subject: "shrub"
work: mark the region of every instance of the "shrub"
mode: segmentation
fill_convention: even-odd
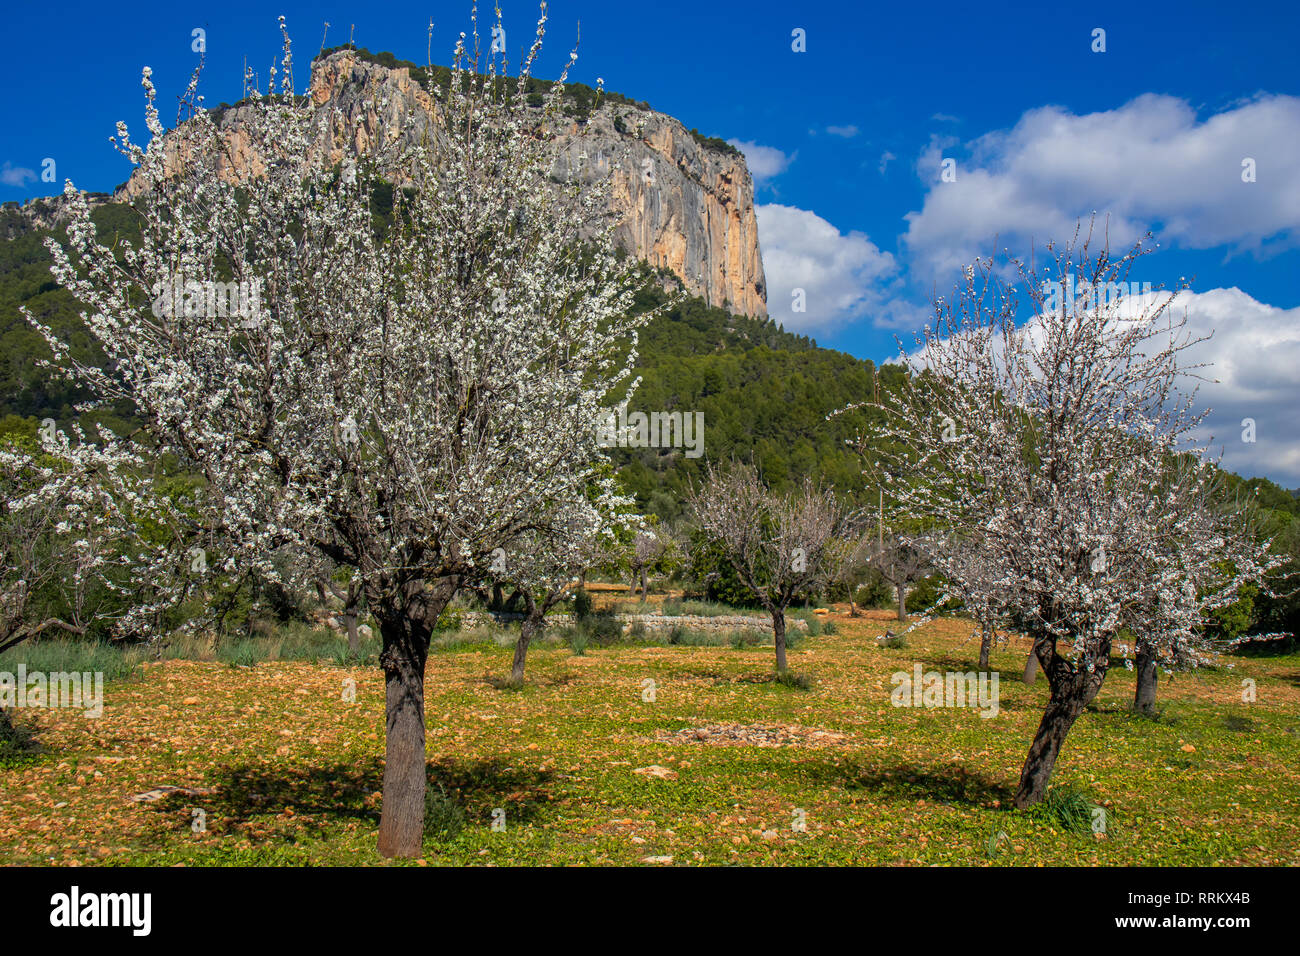
[[[810,690],[812,686],[812,678],[808,675],[787,670],[776,671],[775,682],[784,686],[802,690]]]
[[[0,767],[20,762],[24,759],[39,753],[40,749],[33,736],[26,728],[17,726],[12,723],[8,711],[0,708]]]
[[[462,625],[462,616],[460,611],[449,605],[443,611],[439,617],[434,630],[442,632],[459,630]]]
[[[574,596],[573,603],[573,611],[575,620],[583,620],[591,616],[593,612],[593,602],[590,593],[584,588],[579,588]]]
[[[622,626],[612,613],[602,611],[594,613],[584,621],[583,626],[592,642],[601,647],[607,646],[616,642],[622,637]]]
[[[1084,834],[1090,833],[1092,829],[1092,815],[1095,805],[1084,793],[1071,787],[1059,786],[1051,788],[1045,798],[1030,811],[1033,816],[1069,832]]]
[[[455,838],[463,828],[465,823],[465,812],[454,799],[448,796],[440,782],[426,788],[425,803],[425,835],[436,840],[450,840]]]

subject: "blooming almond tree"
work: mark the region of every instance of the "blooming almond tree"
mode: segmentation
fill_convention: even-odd
[[[528,108],[526,84],[546,27],[544,7],[534,43],[516,78],[505,78],[492,57],[480,73],[477,30],[468,51],[464,33],[454,48],[450,87],[435,91],[435,123],[405,148],[410,179],[395,194],[392,224],[382,230],[371,219],[373,172],[361,163],[338,174],[305,161],[313,135],[311,106],[295,96],[287,31],[277,90],[253,100],[238,143],[254,171],[238,182],[225,158],[233,147],[202,106],[194,76],[179,127],[168,135],[160,124],[148,69],[144,78],[150,144],[141,148],[119,123],[118,145],[139,168],[142,241],[113,250],[97,242],[84,199],[67,185],[73,212],[67,249],[53,246],[55,275],[86,306],[85,321],[110,360],[104,370],[75,369],[102,397],[131,399],[160,451],[172,454],[204,479],[204,512],[227,549],[222,561],[272,576],[279,548],[314,548],[340,566],[354,569],[382,637],[386,703],[386,758],[378,849],[388,857],[421,853],[425,784],[424,674],[432,629],[459,587],[482,576],[489,555],[534,525],[535,515],[583,501],[603,459],[596,432],[610,404],[627,396],[639,317],[629,316],[638,265],[613,253],[606,183],[551,182],[548,137],[560,110],[564,76],[551,88],[540,111]],[[232,282],[250,291],[238,304],[209,290]]]
[[[634,587],[639,582],[642,603],[646,602],[648,590],[647,574],[649,569],[661,560],[670,550],[670,543],[665,534],[653,528],[646,528],[636,534],[631,546],[628,559],[632,569]]]
[[[951,536],[946,541],[926,543],[942,549],[946,557],[945,565],[953,577],[946,582],[944,596],[956,598],[976,623],[980,639],[979,666],[982,672],[989,669],[991,649],[999,639],[999,626],[1005,627],[1009,623],[1005,618],[1005,609],[1009,603],[1000,586],[1003,576],[998,566],[991,562],[996,552],[982,546],[980,540]]]
[[[522,596],[525,612],[513,659],[510,681],[517,685],[523,681],[527,650],[532,640],[544,631],[547,614],[579,585],[582,573],[599,563],[615,550],[618,535],[639,520],[630,511],[632,499],[621,496],[612,488],[613,476],[603,476],[601,493],[592,496],[601,504],[585,501],[546,516],[502,551],[503,579],[513,584]]]
[[[138,470],[133,453],[110,433],[99,434],[93,444],[74,426],[71,436],[50,424],[38,441],[8,440],[0,443],[0,653],[30,638],[54,631],[84,635],[93,623],[120,635],[139,633],[155,614],[175,600],[184,584],[168,546],[178,532],[182,518],[167,499],[155,495],[149,475]]]
[[[1197,602],[1161,601],[1161,611],[1188,626],[1199,622],[1199,610],[1261,574],[1266,558],[1237,519],[1172,530],[1167,519],[1170,463],[1203,418],[1177,386],[1195,368],[1179,362],[1191,341],[1165,294],[1118,298],[1143,245],[1114,260],[1106,248],[1093,252],[1090,232],[1060,248],[1049,246],[1047,272],[1016,262],[1016,271],[1033,308],[1027,321],[1017,324],[1018,291],[992,262],[979,259],[966,273],[953,301],[936,301],[936,324],[918,336],[918,351],[902,354],[911,373],[896,402],[886,406],[881,447],[900,449],[892,474],[911,475],[892,489],[901,517],[921,521],[984,552],[974,562],[963,549],[932,548],[931,560],[938,571],[977,599],[982,593],[1031,638],[1035,655],[1050,683],[1050,697],[1022,771],[1015,801],[1021,808],[1043,798],[1058,752],[1071,727],[1102,686],[1117,637],[1146,586],[1166,594],[1186,580],[1215,580]],[[1226,571],[1208,576],[1212,564]]]
[[[766,489],[754,465],[734,464],[727,472],[710,465],[703,482],[688,495],[688,513],[705,537],[725,555],[743,585],[772,617],[777,670],[787,671],[785,611],[797,594],[821,587],[836,570],[837,542],[845,533],[849,518],[832,490],[819,488],[809,478],[798,488],[780,496]]]
[[[1254,546],[1234,547],[1230,542],[1238,537],[1251,544],[1265,540],[1250,502],[1230,499],[1224,492],[1223,472],[1196,459],[1181,457],[1170,463],[1161,485],[1151,490],[1149,572],[1135,581],[1135,591],[1125,610],[1125,626],[1134,639],[1133,664],[1137,672],[1133,709],[1146,714],[1154,713],[1159,670],[1190,669],[1210,663],[1215,649],[1206,633],[1208,615],[1238,600],[1240,585],[1277,565],[1277,557],[1257,555]],[[1245,576],[1237,562],[1245,562]]]

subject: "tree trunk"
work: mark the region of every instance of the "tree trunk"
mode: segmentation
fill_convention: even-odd
[[[1032,644],[1022,676],[1023,683],[1031,685],[1036,683],[1039,671],[1039,664]]]
[[[647,598],[647,572],[646,567],[642,564],[640,571],[641,602],[644,603]]]
[[[530,643],[533,638],[542,628],[541,615],[538,611],[534,600],[530,594],[526,599],[528,607],[528,615],[521,624],[521,632],[516,644],[511,673],[511,681],[515,683],[522,683],[524,676],[526,655]]]
[[[1044,797],[1053,768],[1061,747],[1070,729],[1083,709],[1084,703],[1075,704],[1072,700],[1058,698],[1054,692],[1047,706],[1024,764],[1014,803],[1017,808],[1024,808],[1037,803]]]
[[[771,611],[773,622],[776,657],[776,666],[778,671],[787,671],[786,642],[786,622],[783,608],[773,607]]]
[[[897,599],[898,603],[897,612],[897,620],[904,623],[907,619],[906,600],[907,589],[906,584],[897,584]]]
[[[1056,655],[1054,644],[1050,642],[1035,645],[1039,666],[1043,668],[1051,686],[1051,695],[1023,768],[1014,803],[1017,808],[1024,808],[1037,803],[1045,796],[1051,775],[1062,745],[1075,721],[1099,691],[1105,678],[1109,656],[1109,644],[1101,648],[1092,671],[1079,670]]]
[[[855,618],[860,616],[860,613],[855,603],[852,589],[850,589],[848,598],[849,608],[849,616]]]
[[[358,629],[358,615],[354,609],[344,611],[343,616],[347,631],[349,652],[353,654],[359,654],[360,650],[360,639]]]
[[[424,672],[431,632],[424,621],[383,616],[379,620],[384,646],[381,658],[386,683],[386,745],[381,818],[378,842],[379,852],[385,857],[413,858],[421,855],[425,806],[426,773],[424,699]]]
[[[1136,660],[1137,680],[1134,704],[1134,709],[1142,714],[1154,714],[1159,671],[1154,652],[1146,642],[1139,642],[1137,646],[1137,656]]]
[[[993,629],[986,627],[981,627],[981,642],[978,668],[982,671],[987,672],[990,665],[990,655],[993,638]]]

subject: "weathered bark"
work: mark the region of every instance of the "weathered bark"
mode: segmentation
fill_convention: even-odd
[[[776,666],[778,671],[787,671],[786,640],[786,626],[784,609],[779,607],[772,607],[770,612],[773,619],[774,637],[776,656]]]
[[[1137,680],[1133,708],[1140,713],[1154,714],[1159,672],[1154,652],[1146,642],[1139,642],[1137,646],[1136,664]]]
[[[426,777],[424,699],[423,693],[424,669],[427,658],[428,636],[420,637],[412,627],[380,621],[385,646],[381,658],[386,684],[386,742],[381,821],[378,844],[379,852],[386,857],[419,857],[422,846]]]
[[[647,583],[647,573],[645,565],[641,565],[639,573],[640,579],[641,597],[640,599],[643,604],[647,599],[648,590]]]
[[[1023,768],[1014,803],[1018,809],[1038,803],[1046,794],[1049,781],[1062,745],[1074,723],[1100,689],[1106,673],[1109,648],[1103,648],[1092,672],[1079,670],[1056,654],[1051,642],[1035,642],[1036,657],[1051,684],[1051,695]]]
[[[900,621],[907,621],[906,598],[907,588],[905,583],[896,584],[897,592],[897,600],[898,604],[897,611],[897,619]]]
[[[982,671],[988,671],[990,664],[990,655],[994,634],[993,629],[985,626],[981,628],[981,640],[979,662],[979,669]]]
[[[1082,711],[1084,705],[1057,698],[1054,693],[1048,703],[1025,762],[1014,801],[1017,808],[1023,808],[1039,802],[1045,795],[1050,777],[1062,745],[1070,729]]]
[[[358,616],[355,610],[345,610],[343,614],[343,619],[346,627],[348,638],[348,645],[350,653],[355,654],[359,653],[360,649],[360,640],[358,628]]]
[[[432,627],[456,591],[457,581],[451,578],[428,585],[416,580],[397,586],[399,594],[372,595],[371,606],[379,623],[383,644],[380,660],[385,676],[386,737],[381,819],[378,842],[379,853],[386,857],[418,857],[422,850],[426,782],[424,678]]]
[[[542,615],[532,596],[528,595],[526,599],[528,610],[528,615],[522,622],[520,635],[517,641],[512,665],[511,680],[516,683],[521,683],[524,677],[526,655],[530,642],[542,629]]]

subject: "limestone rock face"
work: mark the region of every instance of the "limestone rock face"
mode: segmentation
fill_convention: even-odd
[[[616,242],[629,252],[676,275],[688,291],[737,314],[766,317],[766,288],[759,247],[751,178],[742,155],[701,144],[680,122],[670,116],[622,103],[605,102],[583,124],[572,118],[552,132],[555,155],[551,178],[563,180],[580,167],[582,177],[612,176],[610,202],[617,219]],[[373,158],[388,177],[399,183],[406,178],[396,159],[408,138],[439,134],[433,100],[406,68],[390,68],[361,59],[352,51],[338,51],[317,62],[309,94],[317,133],[307,161],[327,166],[361,156]],[[242,130],[245,107],[226,108],[219,121],[233,160],[222,171],[236,181],[258,173],[262,163]],[[117,198],[128,199],[142,187],[135,177],[120,189]],[[406,126],[408,112],[415,118],[412,126]]]

